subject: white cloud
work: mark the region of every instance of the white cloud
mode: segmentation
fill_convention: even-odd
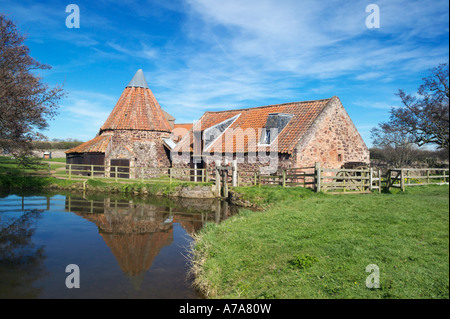
[[[87,140],[86,137],[93,138],[98,132],[100,128],[104,123],[111,112],[117,101],[116,97],[103,94],[93,91],[71,91],[68,98],[63,101],[60,108],[61,115],[57,117],[52,125],[64,127],[64,132],[70,132],[71,137]]]

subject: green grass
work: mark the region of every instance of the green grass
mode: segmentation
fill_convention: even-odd
[[[73,180],[67,180],[68,175],[65,169],[53,172],[51,176],[29,176],[32,174],[37,174],[44,175],[48,174],[48,164],[38,160],[34,165],[24,168],[19,166],[16,160],[10,157],[0,157],[0,189],[43,189],[53,186],[70,189],[73,187],[83,188],[83,182],[86,182],[90,190],[101,192],[120,193],[169,195],[177,191],[182,187],[192,187],[211,186],[212,182],[202,183],[181,181],[174,178],[173,177],[170,184],[170,178],[166,176],[143,181],[126,179],[118,179],[118,183],[114,178],[102,178],[95,179],[85,176],[72,175]],[[60,168],[65,167],[65,164],[60,162],[60,159],[56,159],[55,163],[50,163],[50,169],[53,170]],[[81,178],[85,181],[77,180]],[[59,179],[54,177],[60,177]]]
[[[267,208],[271,205],[279,202],[297,197],[306,198],[314,195],[314,192],[310,189],[300,187],[284,188],[280,187],[268,186],[255,187],[251,186],[252,187],[236,187],[231,190],[240,196],[240,198],[246,201],[252,202],[258,206]]]
[[[66,163],[66,158],[52,158],[50,159],[42,159],[42,161],[49,162],[64,163]]]
[[[407,189],[406,193],[357,195],[343,195],[305,194],[306,190],[289,190],[289,195],[281,195],[282,189],[237,189],[250,198],[256,198],[265,203],[277,203],[263,212],[244,211],[219,225],[209,224],[197,235],[192,251],[192,272],[198,289],[210,298],[423,298],[449,298],[449,186],[423,186]],[[368,289],[364,283],[369,274],[364,271],[369,264],[376,264],[380,269],[380,289]]]

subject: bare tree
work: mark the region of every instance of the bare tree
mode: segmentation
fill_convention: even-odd
[[[391,111],[390,125],[398,127],[412,135],[415,143],[419,146],[427,144],[433,144],[448,150],[449,146],[449,67],[447,62],[431,70],[429,76],[423,79],[423,83],[419,88],[416,96],[411,96],[400,89],[398,94],[404,106],[401,108],[393,108]]]
[[[32,141],[43,138],[41,131],[48,127],[48,121],[57,114],[58,102],[64,95],[62,88],[58,86],[50,89],[47,84],[41,82],[42,78],[35,74],[36,70],[43,70],[50,69],[50,65],[42,64],[29,55],[29,49],[24,43],[26,38],[18,32],[15,23],[0,13],[0,149],[18,156],[29,155],[32,148]]]
[[[380,123],[378,127],[371,129],[371,135],[374,146],[378,148],[382,151],[384,159],[391,165],[398,167],[402,167],[408,165],[413,161],[416,150],[416,146],[414,143],[414,136],[406,131],[390,123]]]

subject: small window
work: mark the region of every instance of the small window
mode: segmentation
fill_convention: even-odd
[[[271,134],[270,129],[266,129],[265,133],[264,144],[270,144],[271,142],[271,138],[270,140]]]
[[[338,162],[342,162],[342,154],[338,154]]]

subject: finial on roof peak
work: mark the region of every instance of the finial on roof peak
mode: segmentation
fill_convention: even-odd
[[[127,86],[128,87],[134,87],[149,88],[146,80],[142,69],[139,69],[134,76]]]

